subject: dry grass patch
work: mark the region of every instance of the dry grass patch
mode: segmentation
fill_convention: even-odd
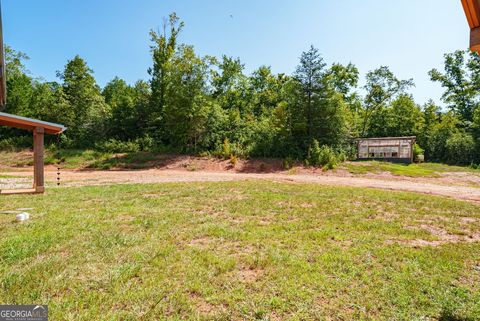
[[[264,272],[264,270],[259,268],[252,269],[250,268],[241,268],[237,273],[237,278],[239,278],[242,282],[249,283],[257,282]]]
[[[208,237],[200,237],[202,238],[197,238],[190,241],[188,244],[190,246],[208,247],[210,245],[215,241],[212,238]]]
[[[467,243],[480,243],[480,232],[473,232],[470,230],[457,230],[456,234],[451,233],[445,229],[437,226],[425,224],[422,224],[418,226],[407,226],[408,229],[418,230],[419,229],[428,232],[434,240],[419,239],[396,241],[389,240],[386,244],[396,244],[394,243],[410,246],[417,248],[429,246],[432,247],[436,247],[448,244]]]

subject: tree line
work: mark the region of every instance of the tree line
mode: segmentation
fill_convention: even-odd
[[[338,156],[349,158],[355,155],[354,138],[361,137],[417,136],[419,146],[424,150],[426,160],[459,164],[480,164],[480,62],[477,56],[466,51],[459,51],[445,55],[444,71],[430,70],[431,81],[440,83],[444,90],[442,99],[445,104],[444,109],[431,101],[422,106],[416,103],[409,91],[415,83],[410,79],[399,79],[384,65],[366,74],[365,86],[359,87],[359,72],[355,65],[327,64],[316,48],[312,47],[302,53],[296,71],[291,75],[273,73],[270,67],[262,66],[247,75],[239,58],[227,57],[199,56],[191,45],[179,43],[179,36],[185,25],[172,13],[162,32],[150,32],[152,65],[148,72],[150,77],[148,81],[141,80],[132,85],[119,78],[114,78],[104,88],[100,88],[85,60],[78,56],[67,62],[63,70],[57,73],[59,82],[47,82],[31,76],[24,64],[29,57],[6,46],[8,113],[61,123],[68,127],[68,131],[57,140],[49,141],[64,148],[96,148],[113,152],[164,151],[214,155],[224,157],[274,157],[306,160],[323,148]],[[30,138],[23,131],[0,127],[0,147],[30,145]]]

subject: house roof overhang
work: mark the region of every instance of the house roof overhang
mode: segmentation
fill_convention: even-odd
[[[6,113],[0,112],[0,125],[2,125],[26,130],[33,131],[37,128],[43,128],[45,133],[50,134],[60,134],[66,130],[66,127],[62,125],[43,121],[38,120],[30,118],[19,116]]]
[[[470,50],[480,53],[480,0],[461,0],[467,19],[470,29]]]

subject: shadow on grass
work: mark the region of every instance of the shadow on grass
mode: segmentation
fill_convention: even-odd
[[[455,316],[452,312],[448,311],[443,311],[438,320],[441,321],[472,321],[475,319],[471,318],[467,318]]]

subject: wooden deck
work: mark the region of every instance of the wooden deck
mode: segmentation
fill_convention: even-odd
[[[0,195],[9,195],[26,194],[35,194],[42,193],[34,189],[16,189],[12,190],[0,190]]]

